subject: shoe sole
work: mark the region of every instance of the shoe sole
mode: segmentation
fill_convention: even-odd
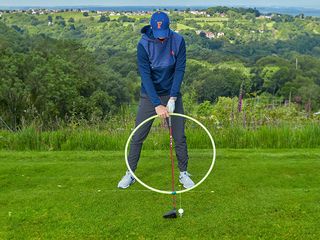
[[[118,186],[119,189],[126,189],[131,186],[131,185],[135,183],[135,178],[128,186],[124,187],[122,187]]]

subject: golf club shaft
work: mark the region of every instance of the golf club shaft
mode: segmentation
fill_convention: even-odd
[[[174,167],[173,150],[173,145],[172,128],[171,117],[169,117],[169,125],[170,141],[170,155],[171,161],[172,183],[172,191],[173,193],[175,192],[174,179]],[[176,196],[174,193],[173,195],[172,201],[173,199],[173,207],[175,210],[176,206]]]

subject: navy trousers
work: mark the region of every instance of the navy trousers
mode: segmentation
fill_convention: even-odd
[[[188,159],[188,153],[185,132],[185,118],[172,116],[172,132],[175,145],[176,156],[178,160],[178,167],[180,171],[187,171]],[[128,160],[131,170],[135,172],[139,160],[142,147],[144,141],[147,137],[152,125],[153,120],[143,125],[134,135],[131,140],[130,149],[128,157]],[[137,126],[146,119],[152,116],[156,115],[155,109],[147,95],[141,94],[140,98],[138,111],[135,123],[135,126]],[[175,113],[184,113],[184,112],[181,94],[177,99],[175,105]],[[166,106],[170,96],[160,96],[162,104]]]

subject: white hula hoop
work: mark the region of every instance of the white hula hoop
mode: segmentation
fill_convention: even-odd
[[[166,191],[157,189],[150,186],[146,184],[137,177],[131,169],[128,162],[128,148],[131,140],[133,136],[138,130],[139,128],[149,121],[158,117],[157,115],[151,117],[145,120],[141,123],[133,130],[128,139],[126,143],[125,150],[125,159],[127,167],[130,172],[137,181],[146,188],[150,190],[158,193],[174,195],[179,194],[190,191],[190,190],[194,189],[204,182],[211,172],[214,166],[216,155],[216,150],[214,141],[210,133],[204,125],[197,120],[189,116],[183,114],[175,113],[170,113],[170,115],[186,118],[195,122],[203,128],[208,135],[211,141],[213,150],[213,157],[212,162],[208,171],[204,177],[196,184],[192,187],[187,189],[182,190],[173,192],[171,191]]]

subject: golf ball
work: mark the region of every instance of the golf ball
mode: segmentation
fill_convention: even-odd
[[[181,207],[178,211],[178,212],[181,216],[184,212],[184,211]]]

